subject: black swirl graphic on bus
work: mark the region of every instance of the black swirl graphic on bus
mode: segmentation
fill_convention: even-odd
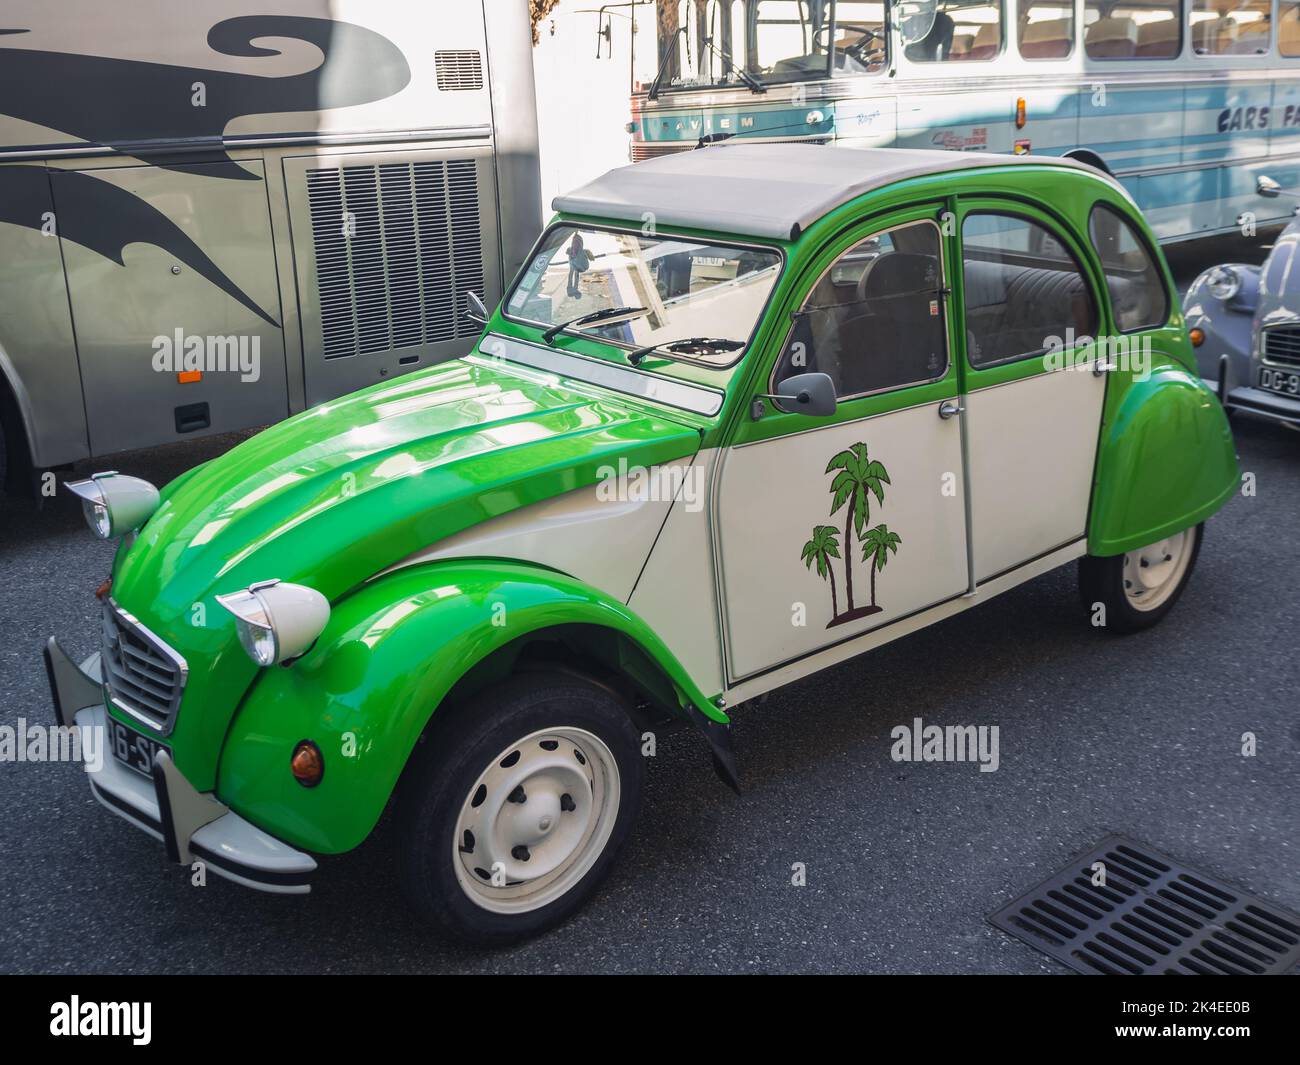
[[[225,160],[218,176],[237,179],[259,180],[232,161],[221,148],[223,132],[233,119],[261,114],[320,111],[368,103],[392,96],[410,84],[411,71],[401,50],[383,34],[343,21],[284,15],[250,15],[226,19],[210,28],[206,41],[215,52],[232,57],[278,56],[280,51],[251,43],[259,38],[278,37],[304,41],[320,48],[324,58],[317,68],[300,74],[271,76],[72,53],[0,47],[0,113],[77,136],[86,142],[143,158],[166,169],[180,164],[164,156],[150,156],[150,150],[166,144],[174,152],[177,141]],[[194,84],[202,82],[203,106],[195,106]],[[30,32],[23,29],[0,29],[0,36]]]

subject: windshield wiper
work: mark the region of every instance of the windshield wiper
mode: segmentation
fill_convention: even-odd
[[[663,351],[675,354],[701,354],[698,352],[686,352],[681,349],[694,348],[708,348],[715,352],[733,351],[745,347],[744,342],[723,338],[694,337],[644,346],[629,352],[627,356],[628,362],[635,366],[639,365],[646,357],[657,351]]]
[[[664,46],[664,53],[659,68],[647,94],[647,100],[657,100],[660,93],[661,85],[667,71],[669,64],[675,53],[676,44],[679,36],[687,32],[687,27],[683,26],[674,31]]]
[[[715,55],[755,93],[767,93],[767,87],[756,77],[735,64],[733,60],[712,44],[712,37],[705,37],[702,43]]]
[[[627,316],[626,320],[631,320],[650,313],[647,307],[612,307],[588,313],[554,325],[545,330],[542,335],[544,341],[549,345],[553,345],[554,338],[561,332],[572,326],[600,322],[613,318]]]

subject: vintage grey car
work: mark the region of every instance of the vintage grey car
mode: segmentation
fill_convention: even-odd
[[[1239,263],[1222,264],[1206,270],[1191,285],[1185,299],[1185,317],[1202,376],[1215,388],[1227,412],[1247,411],[1293,428],[1300,428],[1300,265],[1296,253],[1300,240],[1300,215],[1281,232],[1262,266]],[[1264,197],[1283,194],[1277,183],[1261,175],[1256,188]]]

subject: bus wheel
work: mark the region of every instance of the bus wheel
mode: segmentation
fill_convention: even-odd
[[[400,855],[403,891],[418,914],[453,938],[477,945],[505,944],[535,935],[568,918],[592,895],[609,870],[628,836],[639,806],[645,770],[637,732],[625,706],[608,691],[577,677],[535,672],[492,687],[433,726],[412,757],[399,801]]]

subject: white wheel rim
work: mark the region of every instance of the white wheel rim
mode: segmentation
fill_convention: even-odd
[[[463,801],[452,846],[452,859],[461,888],[476,905],[495,913],[518,914],[542,908],[570,891],[589,871],[609,841],[619,809],[620,781],[616,760],[607,745],[592,733],[578,728],[563,727],[535,732],[502,750],[482,772]]]
[[[1164,539],[1154,544],[1124,554],[1123,577],[1124,591],[1129,604],[1139,611],[1154,610],[1166,602],[1179,586],[1190,562],[1196,533],[1194,527]]]

